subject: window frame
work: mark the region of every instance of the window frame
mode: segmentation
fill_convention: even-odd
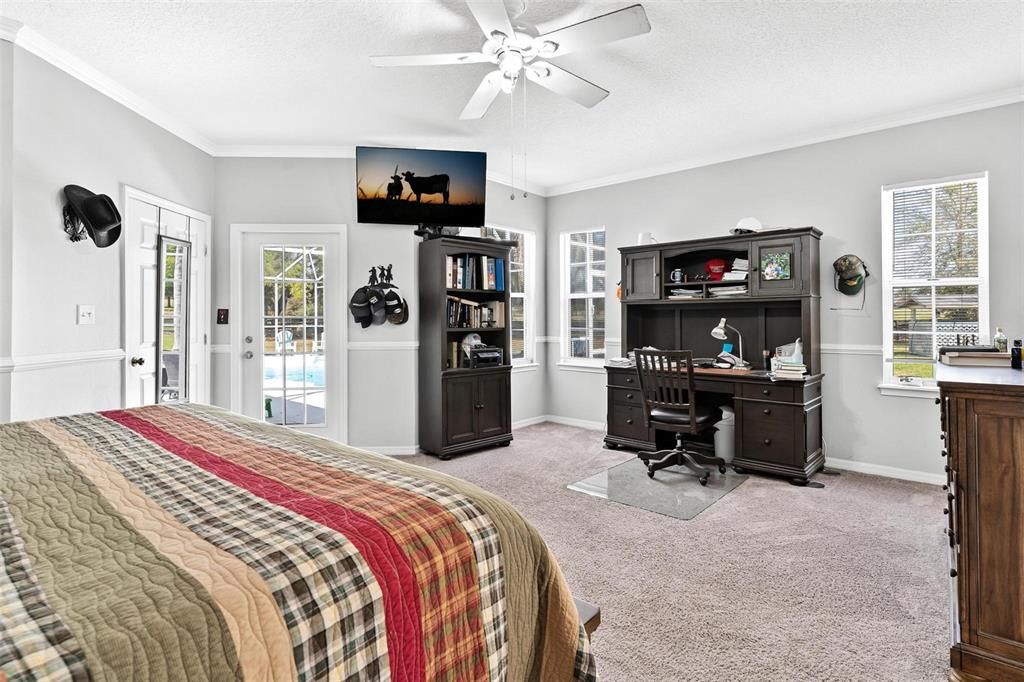
[[[609,307],[607,299],[608,291],[608,247],[606,225],[597,227],[566,230],[560,233],[559,275],[560,283],[560,359],[558,364],[562,366],[595,367],[603,367],[607,360],[608,345],[607,330],[607,323]],[[575,234],[603,232],[605,236],[605,291],[600,293],[589,292],[585,293],[570,293],[570,274],[571,236]],[[581,358],[571,356],[570,348],[571,340],[569,307],[571,299],[596,299],[603,298],[605,305],[605,358]]]
[[[535,265],[535,253],[536,233],[531,230],[512,227],[494,223],[487,223],[480,231],[481,237],[486,236],[485,231],[489,229],[506,231],[523,235],[523,243],[524,293],[513,292],[511,288],[511,275],[509,283],[510,306],[509,313],[510,324],[509,328],[510,350],[511,355],[511,298],[522,298],[525,306],[524,325],[524,358],[511,358],[511,364],[515,366],[535,364],[536,354],[536,310],[535,287],[533,281],[536,272]],[[508,265],[511,271],[511,260]]]
[[[884,394],[895,394],[889,389],[897,389],[907,394],[932,398],[938,387],[935,378],[902,381],[892,373],[895,362],[893,346],[893,289],[906,287],[978,286],[978,338],[981,343],[988,343],[990,326],[989,275],[989,202],[988,171],[941,178],[886,185],[881,188],[882,263],[882,378],[879,387]],[[900,191],[926,189],[934,190],[945,185],[962,184],[968,182],[977,182],[977,213],[978,269],[976,277],[935,277],[894,279],[893,251],[894,247],[894,194]],[[932,304],[933,334],[935,317],[935,302],[933,297]],[[933,193],[933,237],[935,220]],[[934,358],[933,363],[938,364],[938,359]]]

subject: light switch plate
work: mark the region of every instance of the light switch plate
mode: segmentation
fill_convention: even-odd
[[[77,324],[82,325],[94,325],[96,309],[95,305],[88,304],[77,304]]]

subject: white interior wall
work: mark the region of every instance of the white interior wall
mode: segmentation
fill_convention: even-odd
[[[348,225],[347,263],[349,278],[345,301],[356,288],[366,283],[369,266],[392,263],[396,282],[410,305],[410,317],[407,324],[374,326],[364,329],[349,318],[349,439],[352,444],[389,453],[411,453],[417,444],[416,424],[418,324],[417,250],[420,239],[413,234],[413,227],[361,224],[356,223],[355,192],[355,163],[353,159],[220,158],[216,160],[216,199],[212,248],[213,308],[229,307],[228,241],[229,225],[237,223],[343,223]],[[489,181],[487,188],[487,221],[504,226],[535,231],[538,250],[545,243],[543,198],[518,196],[510,201],[508,188]],[[531,420],[546,413],[544,377],[538,366],[513,371],[513,421]],[[213,402],[229,406],[229,325],[214,325]],[[536,300],[542,304],[546,296],[542,276],[535,278]],[[232,311],[228,321],[238,323],[240,311]],[[538,312],[534,319],[543,324],[543,315]]]
[[[881,277],[880,188],[886,184],[980,171],[990,171],[991,321],[1014,338],[1024,337],[1024,309],[1019,305],[1024,288],[1024,228],[1022,190],[1024,183],[1024,103],[951,117],[552,198],[547,201],[548,249],[548,329],[557,334],[561,304],[557,285],[560,265],[559,235],[565,231],[606,226],[609,251],[607,331],[612,355],[619,355],[620,307],[615,300],[614,283],[621,279],[617,248],[634,244],[639,231],[651,231],[660,242],[725,234],[743,216],[754,216],[770,226],[815,226],[825,232],[821,242],[822,324],[824,387],[824,430],[829,456],[870,471],[885,472],[884,466],[929,475],[940,474],[937,409],[930,399],[881,396],[876,388],[881,376]],[[573,371],[548,362],[551,413],[600,427],[606,412],[603,372]],[[874,274],[868,281],[864,311],[830,311],[830,307],[848,307],[860,302],[833,291],[831,262],[844,253],[860,254]]]
[[[13,49],[13,184],[12,239],[9,254],[13,280],[11,354],[14,366],[11,378],[11,419],[30,419],[49,415],[117,407],[121,404],[123,353],[121,349],[121,248],[97,249],[90,240],[76,245],[67,240],[62,224],[63,186],[76,183],[120,201],[123,185],[129,185],[204,212],[213,208],[214,172],[213,158],[16,45]],[[96,305],[96,325],[77,325],[76,304]]]

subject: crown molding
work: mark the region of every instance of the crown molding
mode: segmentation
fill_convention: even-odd
[[[22,23],[11,18],[0,16],[0,41],[5,41],[13,43],[16,42],[18,36],[23,27]]]
[[[210,155],[215,155],[217,145],[186,123],[167,113],[77,57],[73,55],[28,27],[22,27],[16,34],[15,44],[52,65],[177,137]],[[0,38],[4,34],[0,28]]]
[[[762,155],[904,126],[1017,103],[1024,102],[1024,87],[1007,89],[889,116],[875,118],[851,125],[835,127],[805,135],[792,136],[769,142],[736,148],[721,154],[699,157],[578,182],[559,184],[548,187],[548,196],[551,197],[624,183]]]

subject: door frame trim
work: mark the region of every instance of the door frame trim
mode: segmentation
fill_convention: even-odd
[[[332,287],[340,297],[334,310],[339,319],[337,340],[330,343],[337,350],[336,357],[333,361],[339,363],[340,375],[340,385],[336,390],[341,403],[338,413],[339,422],[337,435],[339,442],[348,443],[349,402],[348,397],[348,323],[344,293],[348,290],[347,245],[347,225],[338,223],[320,223],[308,224],[298,223],[268,224],[234,223],[229,225],[230,283],[230,307],[235,313],[229,321],[230,348],[230,409],[237,413],[242,413],[242,384],[241,359],[243,344],[242,320],[243,290],[243,242],[245,234],[258,233],[317,233],[337,235],[339,240],[338,287]]]
[[[175,212],[204,223],[203,234],[204,251],[200,253],[193,250],[191,258],[201,258],[201,267],[205,281],[203,300],[188,323],[198,325],[197,329],[204,337],[200,376],[191,378],[195,383],[195,402],[210,403],[211,368],[210,348],[211,292],[212,287],[210,247],[212,235],[212,216],[129,185],[122,183],[121,210],[122,216],[127,216],[128,201],[135,199],[169,211]],[[121,239],[119,244],[122,275],[121,282],[121,348],[124,358],[122,363],[121,404],[126,406],[130,370],[128,364],[131,355],[127,340],[127,314],[128,298],[126,294],[130,274],[127,269],[125,240]]]

